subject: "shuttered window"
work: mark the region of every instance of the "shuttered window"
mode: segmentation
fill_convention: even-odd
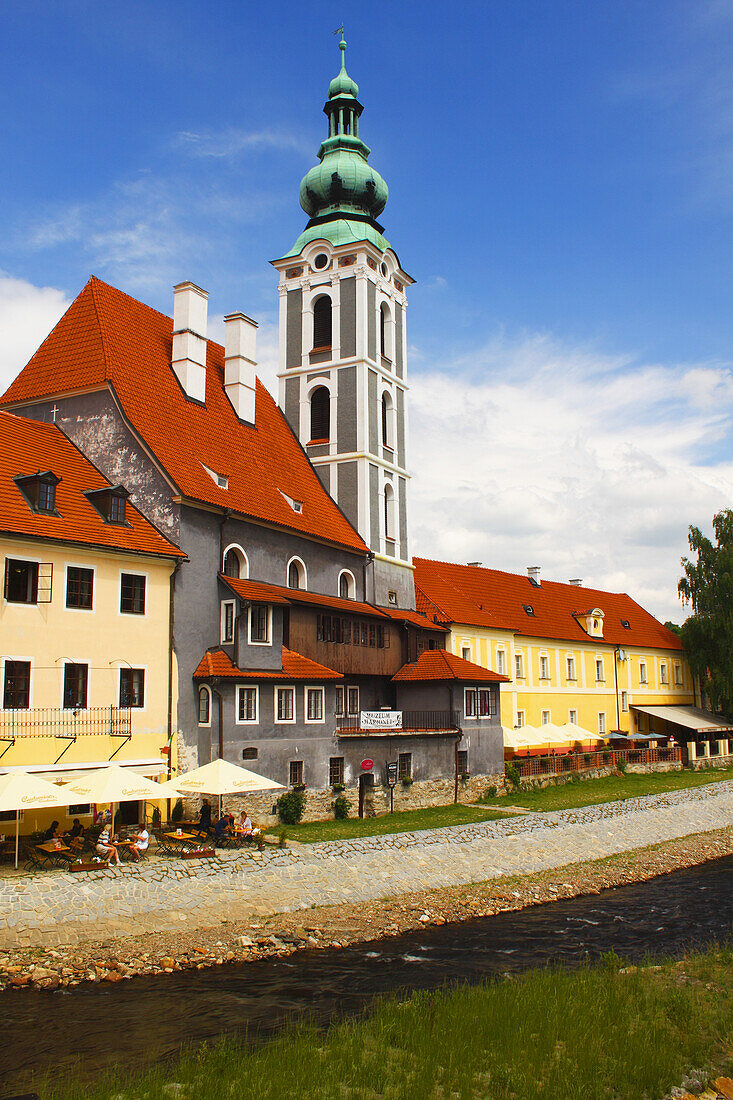
[[[311,415],[310,434],[311,441],[326,440],[330,439],[330,393],[325,387],[321,386],[312,393],[310,408]]]
[[[332,348],[332,304],[329,297],[323,295],[316,300],[313,309],[313,330],[314,334],[313,343],[314,350],[323,350]]]

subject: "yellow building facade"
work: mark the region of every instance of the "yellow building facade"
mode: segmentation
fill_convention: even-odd
[[[578,582],[564,583],[541,581],[537,567],[524,576],[481,567],[415,559],[415,578],[418,606],[425,614],[450,628],[448,648],[459,656],[508,676],[511,682],[501,686],[501,723],[507,727],[576,724],[600,737],[613,733],[653,735],[655,718],[636,708],[696,704],[693,677],[678,638],[627,595],[585,588]],[[662,733],[663,724],[657,719],[657,732]]]
[[[53,425],[36,424],[0,412],[0,527],[0,567],[3,579],[0,621],[0,772],[29,771],[58,782],[114,762],[150,776],[168,776],[177,688],[171,652],[171,578],[183,554],[131,505],[123,488],[111,486]],[[75,817],[90,820],[93,807],[73,805],[67,810],[42,811],[23,822],[22,832],[34,831],[55,817],[62,826]],[[139,808],[133,804],[129,812],[135,821]]]

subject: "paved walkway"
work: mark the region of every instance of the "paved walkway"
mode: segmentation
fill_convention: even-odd
[[[39,943],[49,946],[194,923],[204,925],[226,914],[240,918],[303,909],[318,905],[361,902],[401,893],[477,882],[509,874],[524,874],[598,858],[695,833],[717,830],[733,823],[733,780],[687,790],[572,810],[528,814],[509,819],[423,831],[275,849],[226,853],[204,864],[191,861],[155,860],[141,866],[126,865],[120,870],[77,875],[49,872],[22,879],[10,877],[0,884],[0,949]]]

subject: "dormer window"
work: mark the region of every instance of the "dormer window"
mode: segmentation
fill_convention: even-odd
[[[625,619],[621,619],[621,624],[623,628],[628,630],[632,627],[630,625],[630,621]]]
[[[528,616],[534,616],[535,612],[532,605],[524,604],[523,609]]]
[[[62,480],[50,471],[28,475],[18,476],[14,480],[32,510],[36,513],[50,515],[58,515],[55,504],[56,485]]]
[[[599,638],[603,638],[603,632],[604,612],[599,608],[594,608],[584,612],[577,612],[573,615],[589,636]]]
[[[122,484],[92,491],[88,491],[84,494],[106,523],[121,525],[128,525],[126,518],[126,503],[130,494]]]

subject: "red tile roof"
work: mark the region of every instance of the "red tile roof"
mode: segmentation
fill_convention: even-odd
[[[507,677],[472,663],[445,650],[434,649],[423,651],[415,663],[405,665],[392,677],[392,681],[442,681],[451,680],[465,682],[498,683],[509,682]]]
[[[318,682],[325,680],[344,679],[341,674],[282,646],[282,670],[266,670],[244,669],[235,666],[228,654],[220,649],[207,650],[193,675],[194,679],[228,678],[233,679],[243,679],[302,680]]]
[[[172,320],[93,276],[2,398],[4,405],[26,403],[78,390],[112,386],[127,419],[185,497],[294,530],[366,553],[366,545],[322,486],[304,452],[268,391],[257,381],[256,427],[240,423],[223,389],[224,348],[208,340],[205,407],[186,399],[171,368]],[[228,478],[228,489],[218,487],[204,466]],[[283,494],[304,504],[297,514]]]
[[[0,411],[0,530],[4,533],[126,551],[183,558],[183,552],[165,537],[127,500],[125,510],[127,525],[108,524],[83,493],[108,487],[110,483],[56,426]],[[40,472],[49,471],[61,479],[56,487],[56,515],[35,513],[13,479],[18,476]]]
[[[383,618],[387,617],[385,611],[369,604],[322,594],[301,589],[294,589],[243,579],[233,578],[220,574],[220,579],[228,585],[241,599],[280,604],[288,604],[297,603],[313,605],[355,615]]]
[[[414,558],[417,607],[446,624],[452,622],[510,631],[520,635],[577,642],[588,641],[590,637],[575,617],[597,607],[604,612],[603,639],[591,639],[614,645],[626,645],[681,650],[681,640],[627,595],[545,580],[537,587],[525,576],[479,567]],[[530,606],[535,614],[526,614],[524,605]],[[629,622],[629,629],[622,625],[623,619]]]
[[[448,628],[439,623],[433,623],[432,618],[428,618],[423,614],[418,611],[414,611],[389,607],[384,607],[379,609],[386,615],[394,620],[409,623],[432,631],[447,632]]]

